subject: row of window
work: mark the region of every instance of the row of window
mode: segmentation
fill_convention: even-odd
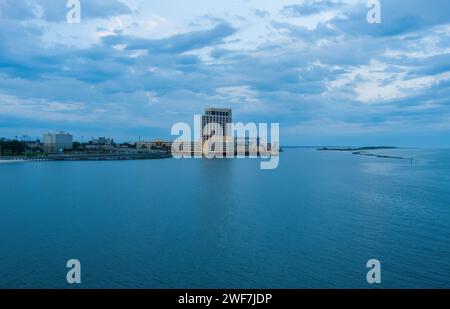
[[[229,112],[215,111],[210,111],[206,112],[208,114],[206,115],[219,116],[229,116]]]

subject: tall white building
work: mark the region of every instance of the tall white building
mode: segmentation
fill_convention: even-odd
[[[231,137],[231,128],[230,126],[232,122],[232,109],[214,108],[205,108],[205,113],[202,117],[202,140],[204,141],[208,139],[213,135],[221,135],[225,137]]]
[[[234,152],[233,147],[232,130],[231,126],[232,122],[232,110],[223,108],[207,108],[202,118],[201,131],[202,143],[202,151],[205,156],[208,153],[216,153],[221,155],[230,151]],[[213,136],[220,139],[216,142],[212,139]],[[207,149],[205,153],[205,145],[207,145]]]
[[[50,153],[57,153],[62,151],[65,149],[72,149],[73,147],[73,136],[67,133],[60,131],[58,132],[52,133],[48,133],[44,134],[43,139],[44,146],[43,147],[45,152]]]

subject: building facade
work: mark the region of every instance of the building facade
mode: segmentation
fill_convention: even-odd
[[[61,132],[49,133],[44,134],[43,139],[43,146],[44,152],[51,153],[56,153],[61,152],[64,150],[69,150],[73,149],[73,136],[70,134],[60,131]]]
[[[101,137],[97,137],[99,138],[91,139],[93,140],[89,143],[92,145],[112,145],[114,144],[114,140],[111,138]]]
[[[153,141],[144,141],[136,142],[136,148],[139,149],[158,150],[166,150],[166,151],[170,150],[172,146],[172,142],[161,140],[157,140]]]
[[[232,109],[214,108],[205,108],[205,113],[202,117],[202,133],[201,131],[202,140],[204,141],[208,140],[211,136],[216,135],[221,135],[225,137],[231,136],[231,128],[230,126],[232,122]]]
[[[223,108],[206,108],[201,120],[201,135],[203,147],[209,140],[207,152],[221,152],[225,153],[232,149],[233,143],[231,128],[232,120],[232,110]],[[216,143],[212,137],[218,138]],[[203,148],[203,154],[205,154],[205,149]]]

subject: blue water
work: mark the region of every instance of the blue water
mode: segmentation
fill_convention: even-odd
[[[311,149],[287,149],[281,155],[279,168],[275,170],[259,170],[259,160],[181,160],[169,159],[144,161],[13,163],[0,164],[0,288],[58,288],[71,287],[66,282],[66,261],[72,258],[80,259],[82,266],[82,288],[370,288],[366,281],[366,262],[373,258],[380,259],[382,267],[382,288],[450,288],[450,150],[385,150],[378,153],[414,157],[412,167],[410,161],[359,156],[341,152],[322,152]]]

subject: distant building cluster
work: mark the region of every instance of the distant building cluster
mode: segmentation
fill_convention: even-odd
[[[139,149],[144,149],[161,150],[165,150],[170,151],[172,146],[172,142],[168,141],[158,140],[154,141],[140,141],[136,143],[136,148]]]
[[[172,153],[173,142],[161,140],[147,141],[140,141],[133,143],[126,143],[116,144],[112,138],[104,137],[92,138],[88,143],[80,142],[74,142],[73,136],[69,133],[62,131],[44,133],[42,143],[38,139],[31,141],[24,138],[21,140],[16,139],[12,140],[0,139],[0,155],[58,154],[67,153],[79,154],[84,153],[114,154],[115,153],[144,153],[154,151],[159,151]],[[201,118],[201,128],[197,140],[184,141],[180,150],[183,153],[205,155],[203,154],[213,152],[234,155],[236,150],[246,153],[256,153],[259,151],[260,141],[258,137],[250,137],[245,135],[252,135],[246,126],[242,128],[241,135],[244,133],[244,136],[234,136],[236,128],[233,127],[233,123],[232,110],[225,108],[206,108]],[[270,143],[266,143],[266,149],[270,150]]]
[[[252,155],[256,156],[262,152],[269,153],[272,148],[271,143],[262,144],[258,134],[258,129],[256,125],[252,127],[252,123],[248,126],[243,124],[235,126],[233,123],[232,110],[225,108],[214,108],[210,107],[205,109],[204,113],[201,117],[200,132],[196,132],[200,138],[192,141],[176,141],[174,153],[178,156],[183,156],[188,157],[193,154],[197,157],[213,155],[224,156],[229,157],[239,153],[239,155]]]

